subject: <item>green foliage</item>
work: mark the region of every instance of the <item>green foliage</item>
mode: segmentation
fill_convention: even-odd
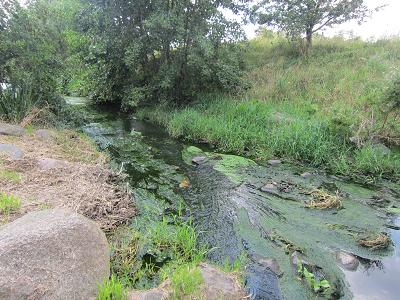
[[[173,274],[177,268],[190,264],[194,266],[204,259],[205,249],[197,245],[197,235],[191,221],[181,221],[178,217],[170,223],[166,218],[161,221],[149,225],[149,231],[141,235],[132,229],[123,233],[123,237],[118,236],[112,244],[112,255],[111,259],[112,269],[112,273],[118,277],[125,286],[140,288],[155,286]]]
[[[253,13],[257,21],[261,24],[265,24],[277,28],[286,33],[286,35],[292,39],[296,39],[305,35],[307,40],[307,45],[310,46],[312,41],[312,35],[316,32],[321,30],[327,27],[331,27],[337,24],[341,24],[354,19],[361,21],[369,15],[370,11],[364,3],[364,0],[330,0],[326,1],[314,0],[276,0],[272,1],[266,0],[257,1],[253,9]]]
[[[98,296],[97,295],[97,300],[127,300],[128,298],[127,292],[120,281],[119,281],[113,274],[109,280],[105,280],[99,287]]]
[[[11,194],[7,194],[3,192],[0,195],[0,213],[7,215],[18,210],[19,210],[21,204],[19,198]]]
[[[171,277],[172,288],[173,290],[173,294],[172,299],[182,299],[185,297],[191,296],[193,297],[201,295],[201,289],[204,282],[200,269],[196,265],[192,264],[186,264],[178,267],[175,271]]]
[[[318,280],[313,273],[308,270],[304,265],[303,267],[301,260],[298,260],[297,271],[298,275],[302,278],[304,278],[314,292],[327,292],[327,290],[331,288],[330,283],[325,279]]]
[[[80,27],[90,39],[89,53],[84,58],[92,67],[91,97],[98,102],[120,102],[123,109],[128,110],[135,108],[138,104],[153,100],[159,102],[174,101],[180,104],[191,101],[198,92],[220,90],[234,92],[243,86],[241,77],[242,73],[241,45],[236,43],[243,35],[238,23],[226,19],[220,9],[238,9],[234,1],[174,1],[158,0],[150,3],[146,0],[130,2],[120,0],[116,1],[91,1],[92,5],[85,11],[84,16],[80,21]]]

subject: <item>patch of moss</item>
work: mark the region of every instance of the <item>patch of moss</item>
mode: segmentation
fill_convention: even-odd
[[[215,160],[214,169],[226,175],[229,179],[235,183],[240,183],[243,181],[243,177],[240,173],[241,169],[251,166],[256,166],[257,164],[252,160],[243,157],[232,155],[218,154],[213,157],[218,156],[219,159]]]
[[[198,156],[205,153],[201,150],[201,149],[194,146],[189,146],[182,151],[182,158],[185,163],[191,165],[192,163],[192,159],[196,156]]]

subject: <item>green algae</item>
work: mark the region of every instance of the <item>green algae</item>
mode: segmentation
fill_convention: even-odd
[[[182,158],[186,164],[192,165],[192,159],[197,156],[205,156],[213,161],[213,168],[228,177],[232,182],[236,183],[240,183],[244,181],[245,177],[241,174],[242,169],[246,167],[253,166],[257,165],[253,160],[239,156],[226,154],[221,154],[206,152],[194,146],[189,146],[182,151]]]
[[[222,173],[226,176],[233,182],[238,184],[244,181],[246,178],[244,177],[242,172],[244,168],[257,165],[253,160],[238,156],[233,155],[221,154],[210,154],[209,152],[208,156],[214,159],[216,159],[214,163],[214,169]]]
[[[189,165],[193,164],[192,163],[192,159],[197,156],[201,155],[205,155],[205,154],[201,149],[194,146],[190,146],[182,150],[182,158],[185,163]]]

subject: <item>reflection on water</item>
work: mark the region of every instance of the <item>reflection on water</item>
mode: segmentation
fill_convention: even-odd
[[[345,271],[346,278],[354,295],[354,299],[371,300],[381,299],[388,300],[395,300],[400,299],[399,289],[400,281],[400,252],[399,248],[400,244],[400,231],[396,230],[390,230],[391,237],[395,245],[395,255],[391,257],[386,257],[380,261],[380,264],[366,265],[361,265],[356,272]],[[400,224],[400,218],[395,221],[396,226]]]

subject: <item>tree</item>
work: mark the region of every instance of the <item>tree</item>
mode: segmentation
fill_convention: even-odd
[[[286,33],[289,38],[305,37],[306,41],[306,51],[312,46],[313,34],[328,27],[343,23],[350,20],[357,20],[361,23],[372,11],[364,4],[364,0],[262,0],[255,4],[253,10],[253,14],[254,18],[259,24],[263,24],[274,27]]]
[[[83,31],[87,32],[91,39],[90,52],[86,60],[95,68],[92,97],[98,101],[120,101],[123,108],[127,109],[135,107],[138,103],[153,100],[160,101],[174,101],[179,104],[191,101],[199,92],[222,91],[234,91],[241,83],[241,59],[237,42],[244,36],[238,23],[226,19],[221,9],[237,9],[235,1],[221,0],[137,0],[128,2],[123,0],[92,0],[90,8],[83,13],[80,24]]]

